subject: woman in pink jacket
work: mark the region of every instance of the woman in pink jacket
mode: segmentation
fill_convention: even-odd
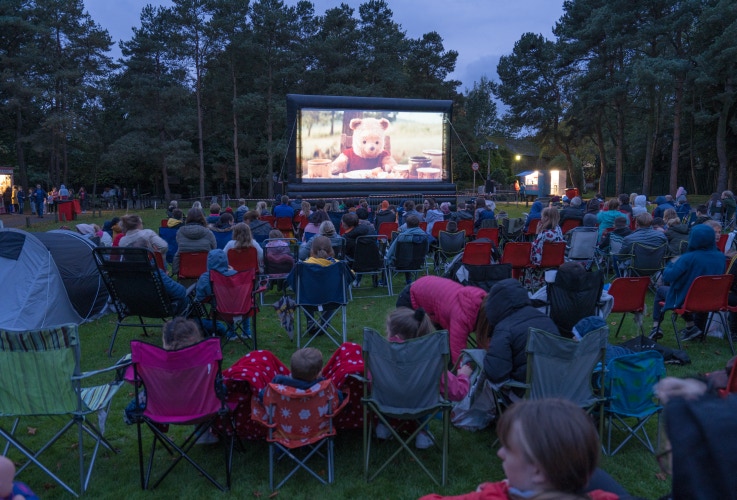
[[[397,301],[397,307],[403,306],[415,309],[422,308],[436,325],[449,331],[450,347],[452,361],[454,364],[467,344],[469,334],[475,331],[478,347],[484,349],[488,347],[488,333],[489,328],[484,305],[487,294],[483,289],[472,286],[464,286],[450,279],[432,276],[424,276],[414,282],[403,290]]]

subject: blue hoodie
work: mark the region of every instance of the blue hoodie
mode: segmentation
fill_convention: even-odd
[[[665,196],[658,196],[655,201],[657,207],[653,210],[652,214],[653,218],[658,217],[663,217],[666,210],[669,209],[674,209],[675,211],[675,206],[670,202],[668,202]]]
[[[705,275],[720,275],[725,273],[725,255],[716,248],[714,230],[709,226],[701,224],[692,227],[689,239],[688,250],[676,262],[668,264],[663,273],[663,278],[666,283],[671,283],[666,297],[664,309],[673,309],[681,306],[692,283],[697,277]]]
[[[524,227],[524,231],[527,232],[529,225],[531,220],[537,219],[541,219],[541,213],[543,209],[542,203],[538,200],[535,200],[532,205],[529,213],[526,219]]]
[[[234,275],[237,271],[230,269],[228,263],[226,253],[221,249],[209,250],[207,261],[207,265],[208,271],[204,272],[199,278],[196,287],[196,299],[199,301],[205,301],[209,299],[214,300],[211,284],[209,271],[213,270],[217,271],[226,276]]]

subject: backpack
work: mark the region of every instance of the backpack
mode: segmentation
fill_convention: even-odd
[[[485,428],[496,418],[496,402],[491,382],[487,379],[483,367],[483,362],[486,351],[482,349],[464,349],[459,359],[461,363],[470,359],[476,366],[471,376],[471,383],[468,394],[451,409],[451,422],[458,428],[471,431],[477,431]]]
[[[640,335],[618,345],[629,349],[634,352],[641,352],[647,350],[654,350],[660,353],[663,357],[665,364],[687,365],[691,363],[689,355],[683,350],[669,348],[654,341],[644,336]]]

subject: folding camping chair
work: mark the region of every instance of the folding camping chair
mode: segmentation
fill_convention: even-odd
[[[565,261],[581,261],[585,263],[588,268],[595,257],[597,248],[598,234],[597,229],[593,227],[576,227],[566,234],[567,242]]]
[[[440,231],[438,235],[438,246],[435,253],[434,263],[434,267],[436,274],[441,275],[445,272],[444,264],[463,251],[466,244],[466,240],[465,233],[460,231],[453,233],[445,231]]]
[[[391,241],[392,235],[393,232],[398,231],[399,224],[395,222],[382,222],[379,226],[377,231],[378,235],[385,236],[387,240]]]
[[[176,239],[177,233],[181,225],[173,228],[169,228],[165,226],[159,228],[159,236],[166,241],[168,245],[166,257],[166,261],[171,264],[178,250],[178,243]]]
[[[378,280],[382,280],[386,285],[388,297],[392,295],[392,291],[390,287],[390,275],[384,259],[387,245],[387,238],[382,235],[368,235],[358,237],[356,241],[353,260],[350,262],[351,268],[357,276],[369,275],[376,276]]]
[[[215,305],[212,309],[212,325],[215,330],[218,320],[224,321],[230,326],[229,331],[233,333],[244,345],[249,346],[249,340],[253,340],[253,350],[257,350],[257,315],[259,311],[257,299],[257,283],[258,277],[256,268],[227,276],[213,270],[209,272],[212,290],[214,295]],[[251,318],[252,326],[249,330],[249,322]]]
[[[287,282],[295,292],[296,296],[295,300],[297,307],[297,348],[306,347],[318,336],[324,334],[338,346],[347,341],[347,305],[349,301],[350,284],[353,280],[352,273],[345,262],[338,261],[331,265],[324,266],[299,262],[287,278]],[[306,316],[308,325],[313,325],[303,332],[301,322],[302,312]],[[341,324],[339,328],[330,323],[340,313]],[[302,347],[301,342],[302,334],[310,334],[307,341]]]
[[[609,331],[607,326],[587,333],[579,342],[534,328],[530,328],[526,349],[527,355],[527,372],[525,385],[510,381],[494,389],[499,404],[498,412],[512,404],[504,388],[525,387],[525,399],[562,398],[573,402],[590,413],[599,415],[599,432],[603,436],[604,418],[603,406],[605,401],[603,384],[593,384],[593,378],[597,365],[603,369],[605,362],[606,344]]]
[[[89,484],[100,445],[115,453],[115,449],[103,436],[106,417],[109,412],[112,399],[122,384],[122,377],[117,376],[107,384],[95,386],[82,386],[92,377],[124,368],[128,361],[121,360],[116,366],[90,372],[81,372],[81,351],[77,325],[65,325],[42,330],[25,332],[0,330],[0,364],[3,372],[2,389],[0,395],[0,434],[7,442],[3,454],[6,455],[11,447],[16,449],[28,460],[18,468],[18,475],[30,464],[35,464],[70,494],[76,497],[85,492]],[[46,465],[40,461],[40,455],[55,444],[70,428],[77,431],[75,446],[64,445],[64,460],[78,459],[79,473],[79,489],[75,491],[70,485],[56,475],[57,468],[55,463]],[[49,424],[65,422],[36,452],[25,444],[26,431],[16,434],[21,418],[41,419]],[[43,423],[38,433],[44,440],[52,434]],[[92,451],[84,447],[85,437],[90,437],[95,442]],[[89,418],[91,414],[97,414],[97,426]]]
[[[228,264],[236,271],[245,271],[253,269],[258,270],[258,255],[256,249],[252,246],[247,248],[242,248],[238,249],[234,248],[229,249],[227,255]]]
[[[511,265],[513,269],[513,275],[515,278],[519,278],[522,270],[530,264],[530,258],[532,246],[531,242],[517,242],[510,241],[505,244],[502,254],[501,263]]]
[[[676,325],[678,316],[688,313],[711,313],[701,339],[703,341],[715,316],[719,318],[728,341],[733,356],[735,354],[734,345],[727,322],[721,313],[729,311],[728,297],[734,276],[730,274],[723,275],[706,275],[697,277],[690,286],[682,306],[672,310],[671,319],[679,350],[682,348]]]
[[[390,342],[375,330],[364,327],[363,354],[366,378],[371,380],[364,384],[364,419],[364,471],[366,480],[371,481],[392,462],[404,449],[436,484],[445,485],[446,481],[451,403],[447,399],[447,369],[449,357],[448,331],[439,331],[425,336],[400,343]],[[441,458],[441,478],[440,483],[412,448],[411,442],[423,429],[427,418],[438,413],[442,413],[442,434],[440,442]],[[376,416],[399,444],[399,448],[371,475],[369,471],[374,420],[372,414]],[[416,425],[415,430],[408,430],[406,435],[403,429],[393,427],[390,422],[395,420]],[[441,392],[441,380],[445,389]],[[433,438],[436,447],[438,442]]]
[[[286,278],[292,270],[298,259],[298,250],[299,246],[297,240],[292,238],[265,239],[263,246],[264,257],[264,267],[262,277],[268,280],[270,284],[276,283],[278,288],[286,296]],[[274,246],[280,242],[284,242],[287,245],[282,245]],[[263,293],[262,295],[262,306],[263,304]]]
[[[571,337],[573,327],[582,319],[586,317],[596,315],[600,304],[604,281],[601,271],[586,271],[579,263],[567,263],[559,269],[554,282],[548,283],[546,288],[549,307],[549,315],[563,335]]]
[[[632,438],[636,438],[651,454],[656,452],[659,437],[656,425],[655,436],[656,444],[654,446],[645,426],[651,417],[656,416],[659,424],[659,417],[662,407],[656,401],[654,386],[666,373],[662,355],[653,349],[612,359],[607,365],[604,377],[607,397],[604,409],[607,431],[605,444],[602,435],[603,450],[606,455],[613,456]],[[625,436],[613,450],[612,431],[624,432]],[[628,422],[632,419],[636,420],[632,425]]]
[[[199,251],[197,252],[179,252],[179,262],[178,279],[179,281],[188,280],[197,280],[203,273],[207,271],[207,261],[208,251]]]
[[[474,241],[466,244],[463,250],[462,263],[466,265],[489,265],[492,261],[492,254],[493,244],[490,242],[482,242]]]
[[[98,269],[108,291],[118,317],[116,326],[111,339],[108,353],[111,357],[118,330],[122,327],[143,327],[144,335],[148,335],[147,327],[161,327],[166,320],[174,316],[177,307],[168,299],[153,253],[145,248],[113,247],[98,247],[92,251]],[[160,318],[163,322],[155,324],[144,323],[143,318]],[[126,322],[127,317],[138,316],[139,322]]]
[[[262,404],[252,403],[252,419],[268,427],[267,441],[269,445],[269,484],[272,491],[279,488],[299,470],[303,469],[323,484],[331,484],[334,479],[334,450],[333,437],[337,434],[332,420],[346,405],[349,400],[347,394],[340,403],[339,393],[331,381],[326,379],[305,390],[300,390],[284,385],[269,383],[264,390]],[[296,464],[278,485],[274,486],[274,474],[275,464],[284,457],[290,458]],[[323,478],[306,464],[314,455],[325,456],[327,463],[327,481]],[[326,453],[322,455],[322,448],[326,448]]]
[[[476,234],[476,240],[484,239],[488,239],[493,242],[495,246],[499,247],[499,228],[497,227],[491,228],[487,228],[481,227]]]
[[[650,277],[631,277],[629,278],[617,278],[612,281],[608,292],[614,299],[614,304],[610,314],[615,313],[623,313],[614,337],[618,336],[627,313],[640,314],[644,313],[646,295],[650,284]],[[645,335],[642,325],[642,321],[640,318],[639,325],[641,335]]]
[[[657,247],[636,243],[632,247],[632,253],[629,257],[629,263],[624,271],[626,276],[649,276],[651,279],[651,287],[653,287],[664,267],[668,249],[667,242]]]
[[[561,232],[565,235],[574,229],[582,226],[582,220],[576,219],[566,219],[561,225]]]
[[[150,488],[156,488],[178,463],[183,459],[190,463],[196,470],[220,490],[225,491],[230,488],[234,431],[220,436],[225,442],[225,469],[226,481],[224,486],[188,454],[200,437],[207,432],[218,417],[223,417],[221,421],[229,422],[221,371],[222,354],[219,339],[209,338],[194,345],[173,351],[167,351],[160,347],[135,340],[131,341],[131,360],[133,364],[133,382],[135,389],[135,401],[139,401],[139,396],[145,386],[145,409],[133,411],[132,418],[137,426],[140,477],[142,489],[148,489],[151,483],[151,475],[156,455],[157,444],[161,444],[168,453],[178,455],[174,461],[167,459],[168,467]],[[172,425],[194,425],[194,430],[178,445],[165,429]],[[148,462],[144,467],[142,428],[144,424],[154,434]]]
[[[473,220],[468,219],[464,219],[457,222],[457,227],[459,231],[463,231],[467,238],[472,238],[474,234],[474,224]]]
[[[411,274],[412,279],[416,279],[418,274],[428,274],[428,268],[426,260],[428,252],[428,241],[426,237],[414,235],[412,241],[397,241],[391,244],[395,245],[394,254],[394,262],[389,268],[390,279],[387,283],[390,289],[390,295],[393,295],[393,289],[392,278],[402,271],[406,274],[409,282],[409,277]]]

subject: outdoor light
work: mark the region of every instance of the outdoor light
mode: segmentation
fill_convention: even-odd
[[[521,159],[521,155],[517,154],[516,156],[515,154],[515,161],[520,161]]]

